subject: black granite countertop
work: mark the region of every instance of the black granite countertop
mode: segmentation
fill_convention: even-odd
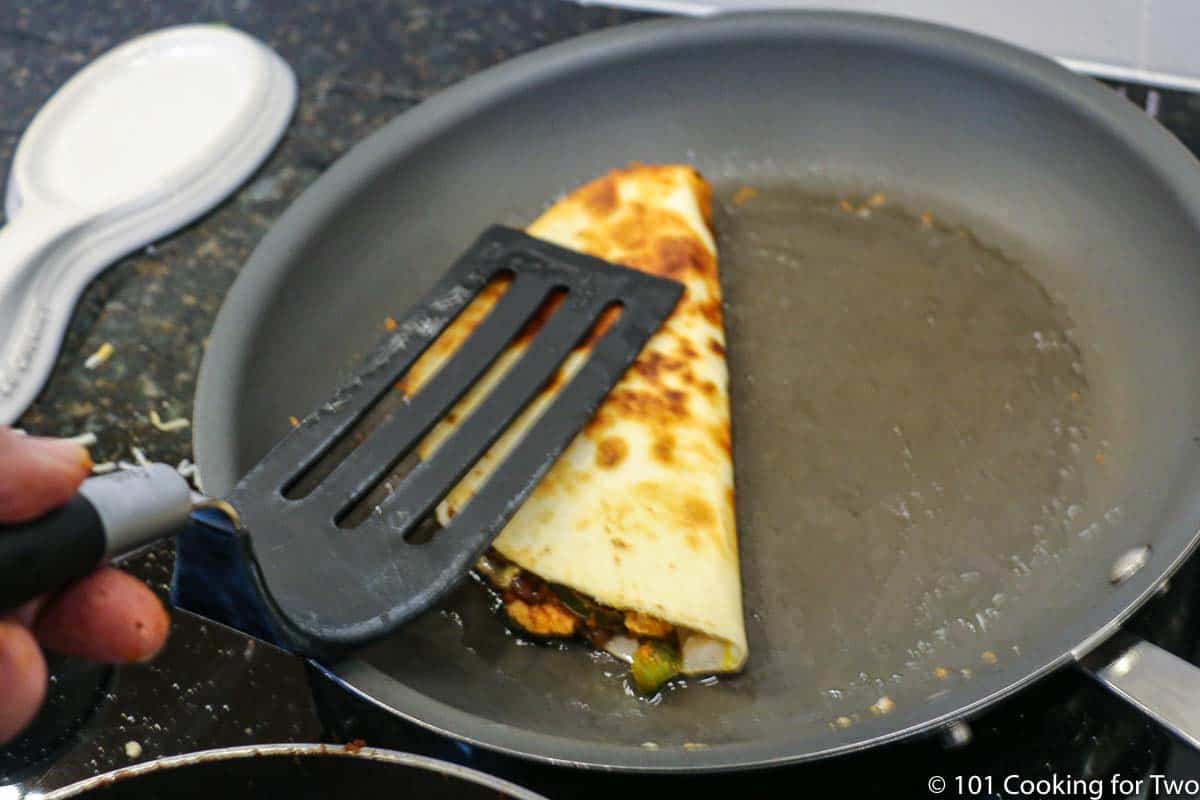
[[[282,142],[270,158],[233,196],[190,226],[116,263],[92,283],[79,302],[54,372],[42,395],[17,424],[33,433],[52,435],[96,434],[95,461],[131,460],[134,446],[152,460],[175,464],[191,457],[190,429],[162,432],[149,421],[152,409],[164,420],[190,416],[198,368],[216,315],[228,288],[264,233],[289,204],[346,150],[423,98],[501,60],[580,33],[635,19],[637,15],[549,0],[492,3],[481,0],[110,0],[30,0],[0,4],[0,178],[5,178],[20,136],[45,100],[87,62],[135,35],[181,23],[222,22],[261,38],[290,64],[299,80],[299,106]],[[111,670],[59,661],[50,704],[34,734],[0,756],[0,786],[20,777],[26,788],[44,790],[137,761],[201,748],[271,741],[316,741],[320,736],[301,663],[177,612],[167,650],[151,665]],[[126,565],[166,596],[172,561],[171,545],[166,543]],[[93,701],[90,691],[109,696],[81,732],[62,728],[63,720]],[[85,360],[107,342],[113,346],[113,357],[96,369],[86,369]]]

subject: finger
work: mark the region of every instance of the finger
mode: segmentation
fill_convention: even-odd
[[[0,522],[15,523],[32,520],[69,501],[92,469],[92,462],[86,449],[68,440],[20,435],[10,428],[0,427],[0,462],[4,467],[0,472]]]
[[[106,567],[95,572],[48,601],[34,624],[34,632],[45,647],[58,653],[108,663],[130,663],[147,661],[157,654],[166,641],[170,619],[157,596],[142,582],[114,568]]]
[[[0,745],[12,740],[33,720],[45,697],[47,689],[47,667],[40,650],[32,634],[25,628],[13,622],[0,622]]]

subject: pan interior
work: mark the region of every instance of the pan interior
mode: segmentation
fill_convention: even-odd
[[[900,205],[881,191],[866,196],[813,193],[795,182],[760,180],[743,185],[726,179],[717,183],[716,226],[723,278],[733,412],[738,519],[751,665],[741,677],[678,682],[649,702],[631,690],[625,666],[584,646],[537,643],[508,632],[484,588],[470,583],[437,612],[361,657],[390,675],[406,675],[421,692],[454,697],[459,707],[499,706],[501,721],[519,725],[533,707],[558,709],[543,718],[548,732],[568,735],[584,710],[594,718],[594,735],[630,745],[716,744],[753,738],[762,727],[804,723],[845,728],[958,689],[1019,654],[1023,634],[1045,612],[1022,598],[1064,580],[1060,562],[1123,522],[1122,511],[1099,489],[1107,462],[1120,454],[1088,379],[1070,314],[1015,256],[982,241],[970,229]],[[428,669],[427,654],[454,652],[463,652],[440,669]]]
[[[531,754],[627,766],[792,758],[873,740],[979,702],[1054,661],[1148,588],[1137,581],[1115,589],[1107,580],[1112,559],[1133,545],[1154,545],[1147,576],[1183,551],[1200,521],[1194,409],[1200,403],[1198,225],[1190,207],[1125,136],[1143,122],[1047,66],[980,42],[888,21],[801,16],[689,27],[689,36],[648,36],[625,48],[595,47],[577,59],[541,62],[501,82],[478,84],[409,126],[398,122],[267,241],[241,283],[239,328],[213,340],[233,374],[207,373],[198,403],[201,416],[227,420],[228,438],[198,444],[207,490],[222,493],[307,409],[317,405],[379,335],[382,321],[419,297],[486,224],[525,224],[559,194],[628,161],[693,161],[717,186],[732,386],[739,528],[751,660],[744,676],[670,691],[654,705],[626,693],[623,668],[580,647],[532,647],[507,633],[480,587],[467,582],[440,608],[336,670],[346,681],[400,712],[458,734]],[[849,198],[855,211],[876,191],[888,198],[865,219],[838,207]],[[744,184],[759,188],[759,197],[738,207],[730,199]]]

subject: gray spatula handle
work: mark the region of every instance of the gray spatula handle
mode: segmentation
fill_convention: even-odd
[[[107,559],[114,558],[152,541],[178,532],[188,520],[192,507],[192,494],[189,484],[172,467],[152,463],[145,468],[122,471],[86,480],[75,497],[64,506],[28,523],[0,526],[0,612],[10,610],[40,595],[54,591],[88,574]]]

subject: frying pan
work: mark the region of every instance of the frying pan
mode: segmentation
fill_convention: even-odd
[[[321,744],[275,744],[218,749],[167,757],[130,766],[89,778],[46,794],[47,800],[100,800],[134,800],[138,798],[209,798],[215,796],[232,799],[257,800],[262,797],[323,798],[343,795],[351,785],[355,796],[363,798],[392,798],[402,789],[404,795],[432,798],[539,800],[539,796],[507,782],[477,771],[433,759],[377,748],[332,746]]]
[[[792,438],[798,398],[788,379],[808,359],[801,321],[767,313],[775,298],[808,292],[803,277],[770,287],[724,263],[725,294],[745,312],[729,329],[740,546],[750,658],[745,675],[669,692],[655,705],[624,693],[619,672],[579,648],[519,647],[470,583],[397,636],[323,670],[346,687],[406,720],[486,748],[550,763],[628,771],[709,771],[793,763],[855,751],[944,727],[1075,661],[1195,743],[1200,727],[1186,700],[1200,696],[1200,679],[1160,649],[1113,636],[1192,551],[1200,523],[1200,361],[1200,168],[1180,144],[1120,96],[1045,59],[978,36],[909,21],[852,13],[784,12],[632,24],[542,49],[482,73],[405,113],[344,157],[281,217],[241,273],[219,315],[201,370],[195,417],[195,449],[206,492],[221,494],[285,432],[289,416],[318,402],[373,341],[381,321],[419,296],[476,232],[492,222],[523,223],[561,193],[626,162],[690,161],[722,188],[782,179],[818,193],[885,191],[894,202],[964,227],[1017,262],[1069,311],[1094,413],[1081,443],[1110,452],[1109,464],[1088,474],[1088,505],[1107,517],[1086,532],[1068,525],[1048,546],[1010,531],[958,532],[922,545],[865,540],[862,552],[891,554],[895,568],[880,581],[855,568],[856,544],[837,544],[775,502],[807,469],[799,438],[788,461],[764,463],[762,443]],[[999,562],[983,586],[965,590],[966,576]],[[932,612],[914,613],[922,599],[937,596]]]

